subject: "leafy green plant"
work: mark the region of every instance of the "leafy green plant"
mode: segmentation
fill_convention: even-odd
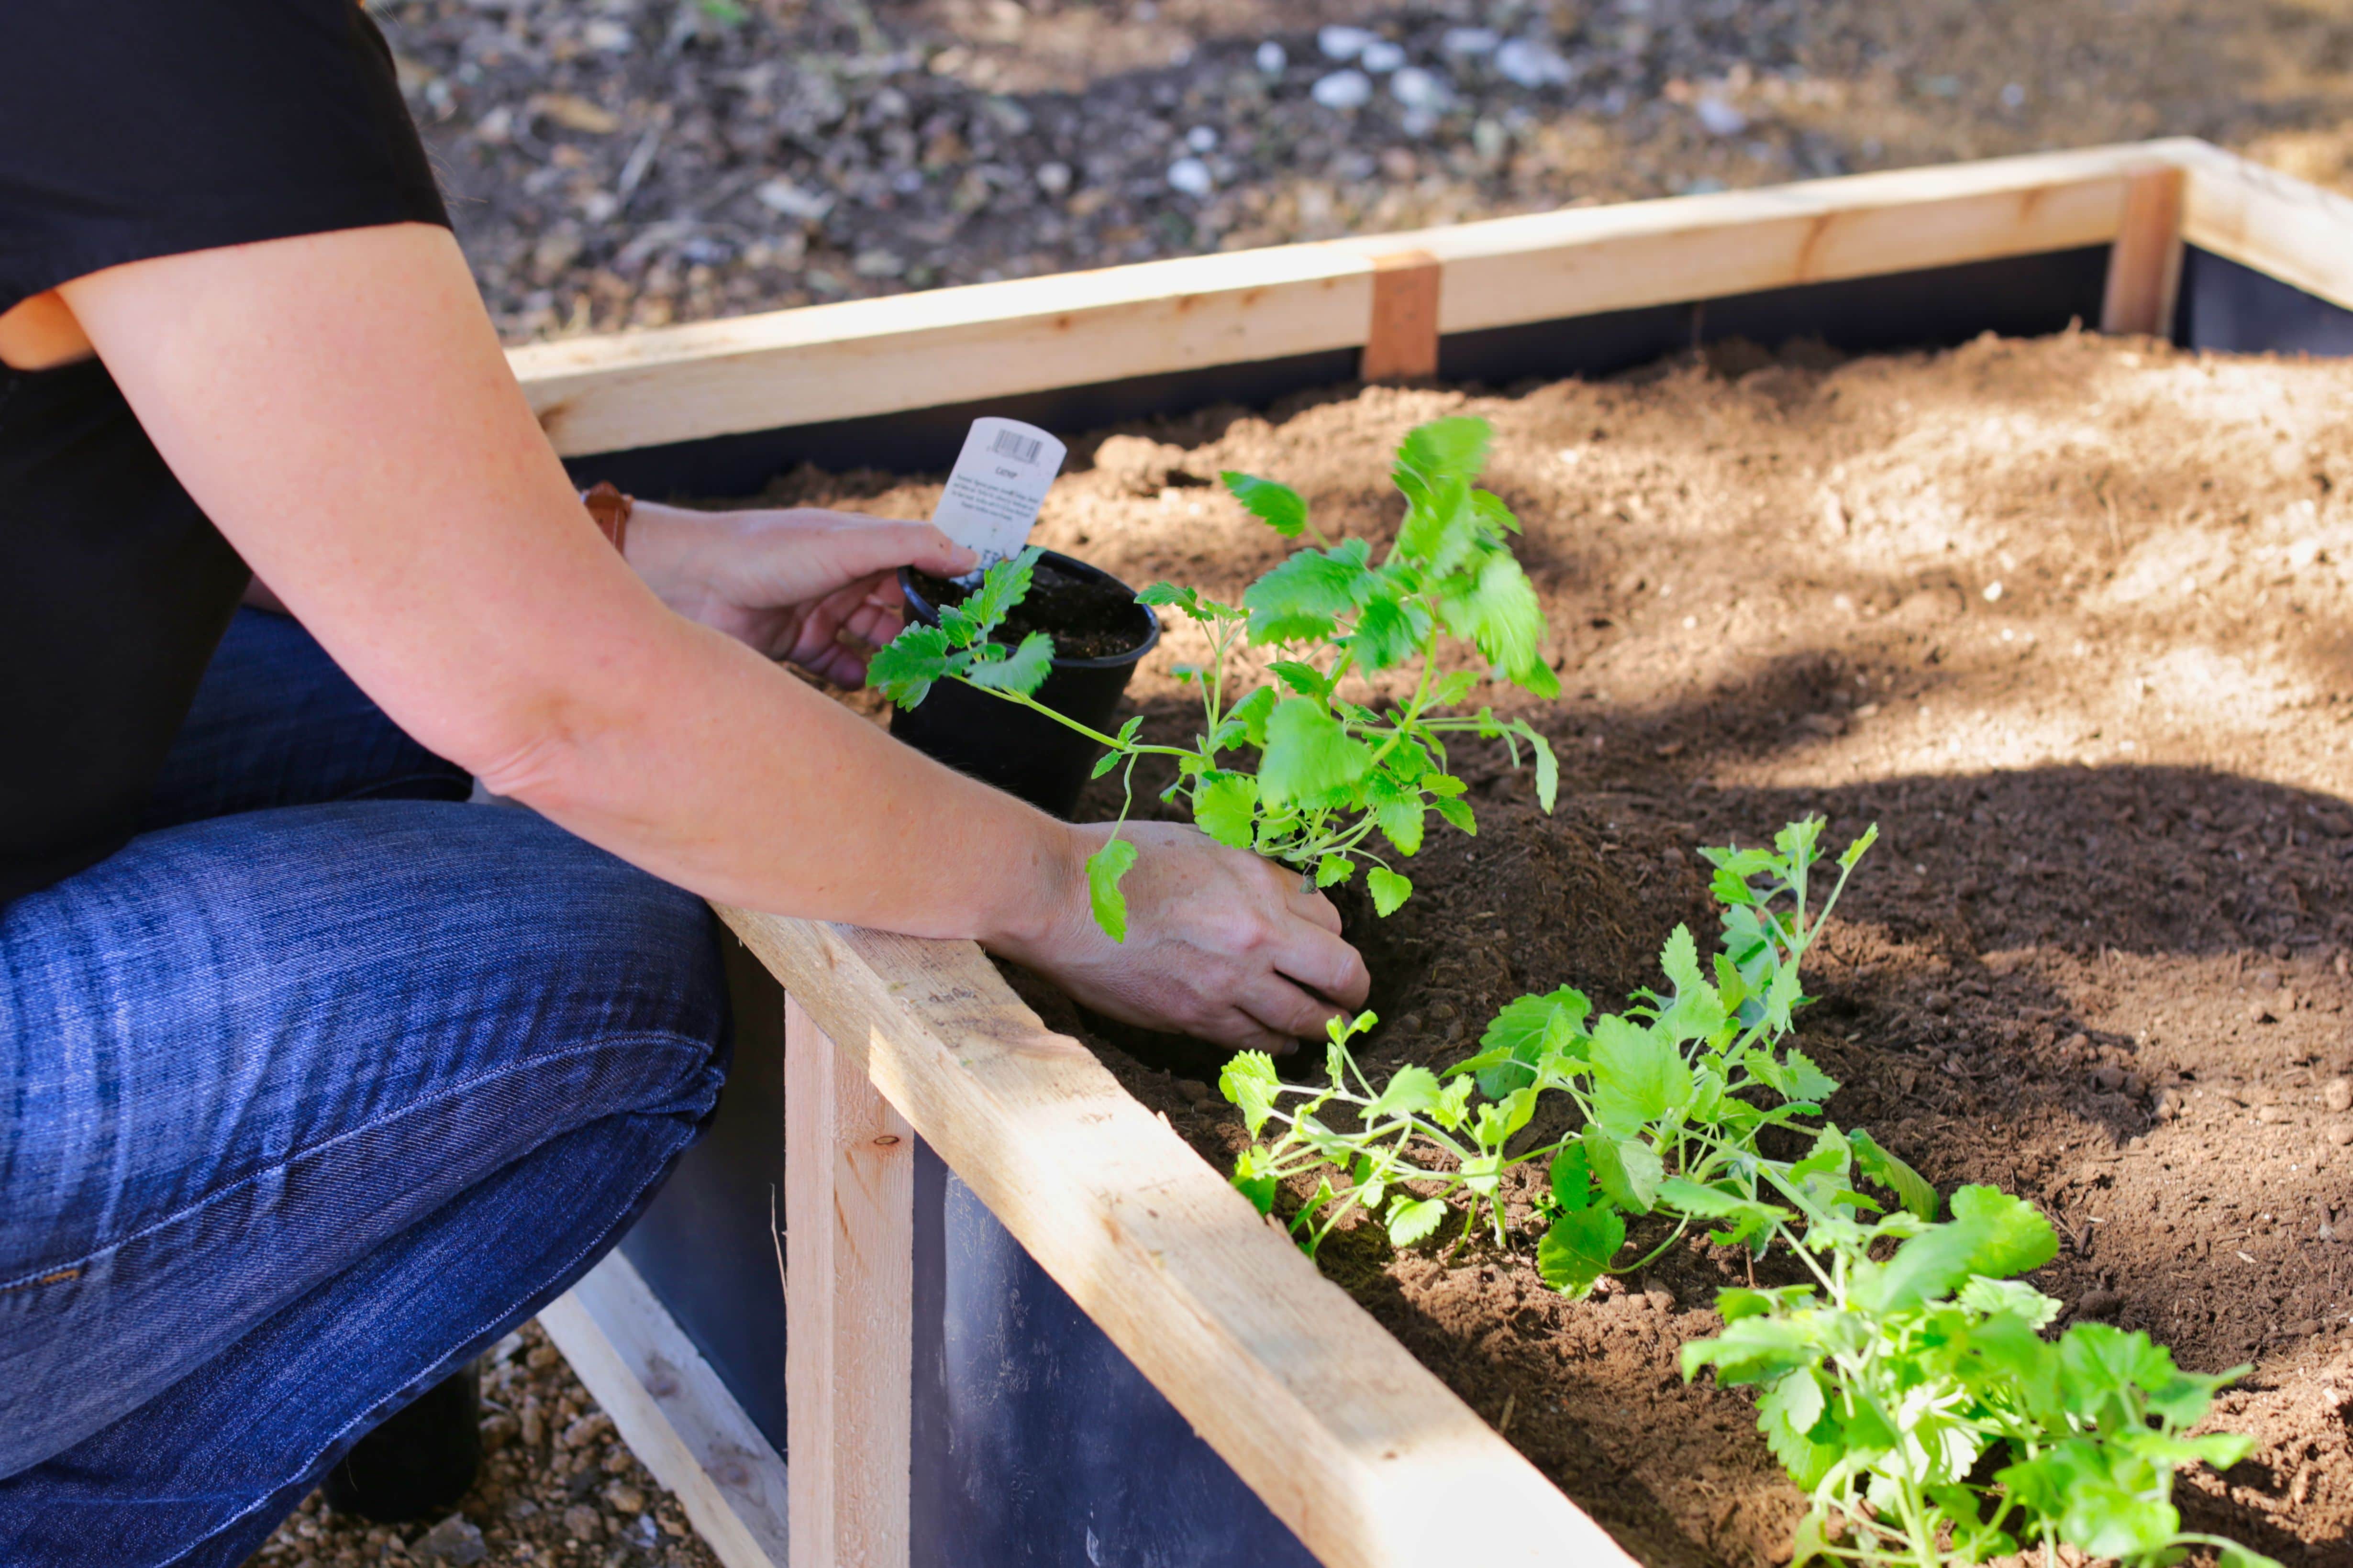
[[[1431,814],[1467,834],[1477,830],[1462,781],[1450,771],[1448,742],[1468,736],[1502,741],[1516,766],[1525,746],[1544,809],[1555,805],[1558,767],[1547,740],[1524,720],[1449,712],[1484,679],[1506,680],[1538,697],[1556,697],[1559,684],[1540,653],[1543,616],[1535,591],[1506,543],[1519,527],[1501,499],[1474,486],[1492,437],[1484,420],[1459,416],[1416,427],[1399,446],[1391,475],[1407,505],[1397,540],[1377,565],[1367,540],[1328,541],[1311,522],[1305,500],[1284,485],[1230,471],[1222,479],[1243,507],[1287,539],[1313,540],[1252,584],[1237,606],[1162,582],[1137,598],[1201,626],[1210,657],[1176,673],[1202,695],[1204,723],[1189,747],[1140,742],[1141,718],[1104,735],[1036,701],[1053,657],[1050,637],[1035,632],[1009,649],[991,637],[1028,589],[1037,550],[993,566],[965,605],[944,609],[939,626],[910,626],[871,661],[869,677],[896,704],[916,707],[940,679],[955,679],[1047,714],[1107,748],[1095,776],[1119,770],[1128,791],[1120,821],[1132,810],[1134,769],[1147,755],[1171,759],[1177,775],[1162,798],[1184,800],[1197,826],[1218,841],[1294,866],[1322,888],[1347,882],[1362,868],[1376,910],[1386,917],[1410,895],[1412,882],[1390,862],[1419,852]],[[1116,833],[1088,864],[1096,920],[1113,939],[1124,939],[1126,912],[1119,884],[1135,853]],[[1342,695],[1344,682],[1397,673],[1410,695],[1372,706]],[[1484,667],[1448,669],[1446,655],[1456,642],[1474,647]],[[1242,656],[1252,647],[1277,654],[1258,678]]]
[[[1537,1257],[1546,1282],[1580,1296],[1613,1268],[1630,1216],[1652,1213],[1664,1193],[1711,1181],[1746,1153],[1762,1130],[1814,1113],[1838,1085],[1786,1040],[1802,997],[1799,967],[1876,830],[1847,846],[1830,892],[1812,909],[1822,823],[1816,818],[1785,827],[1772,849],[1705,849],[1725,912],[1723,949],[1704,966],[1688,928],[1677,927],[1661,954],[1666,990],[1641,992],[1622,1013],[1596,1015],[1587,995],[1569,987],[1509,1003],[1488,1026],[1478,1053],[1440,1073],[1409,1065],[1376,1091],[1345,1047],[1371,1019],[1335,1025],[1323,1084],[1284,1084],[1266,1056],[1244,1052],[1227,1065],[1221,1084],[1258,1136],[1271,1123],[1281,1134],[1245,1152],[1235,1181],[1266,1210],[1282,1179],[1328,1164],[1334,1171],[1292,1226],[1311,1248],[1356,1209],[1387,1205],[1391,1237],[1402,1246],[1427,1235],[1453,1197],[1467,1198],[1466,1230],[1484,1215],[1499,1245],[1505,1237],[1501,1186],[1506,1171],[1536,1163],[1549,1177],[1539,1205],[1552,1218]],[[1508,1151],[1552,1093],[1574,1105],[1577,1128],[1555,1141]],[[1873,1144],[1873,1165],[1919,1199],[1927,1184]],[[1358,1126],[1344,1132],[1327,1122],[1331,1106],[1349,1107]],[[1748,1091],[1768,1089],[1780,1103],[1760,1108]],[[1437,1166],[1416,1160],[1416,1147],[1445,1156]]]
[[[2146,1334],[2084,1322],[2053,1342],[2042,1335],[2062,1304],[2011,1277],[2049,1262],[2058,1244],[2048,1220],[2026,1203],[1985,1185],[1957,1190],[1948,1221],[1936,1225],[1906,1211],[1868,1222],[1853,1191],[1850,1152],[1828,1128],[1806,1160],[1765,1173],[1779,1196],[1767,1222],[1807,1264],[1813,1284],[1719,1293],[1725,1332],[1683,1347],[1685,1377],[1711,1366],[1720,1383],[1758,1387],[1758,1429],[1811,1504],[1797,1530],[1795,1560],[1919,1565],[1975,1563],[2035,1543],[2067,1546],[2139,1567],[2178,1561],[2184,1546],[2214,1545],[2226,1568],[2253,1568],[2272,1561],[2221,1538],[2183,1531],[2170,1495],[2175,1471],[2195,1462],[2227,1468],[2253,1447],[2241,1435],[2186,1435],[2208,1412],[2215,1392],[2246,1369],[2209,1377],[2184,1373]],[[2009,1458],[1987,1484],[1972,1479],[1989,1455]]]
[[[1502,1178],[1512,1167],[1541,1161],[1546,1177],[1535,1206],[1549,1219],[1535,1260],[1548,1284],[1581,1296],[1605,1273],[1641,1268],[1697,1224],[1712,1242],[1795,1258],[1810,1282],[1721,1292],[1722,1334],[1683,1347],[1683,1373],[1759,1389],[1758,1427],[1810,1502],[1796,1533],[1795,1568],[1815,1561],[1945,1568],[2040,1544],[2048,1563],[2061,1544],[2143,1568],[2172,1563],[2195,1545],[2217,1548],[2223,1568],[2278,1568],[2269,1559],[2222,1539],[2183,1531],[2170,1489],[2181,1466],[2235,1464],[2252,1445],[2237,1435],[2189,1435],[2232,1376],[2187,1374],[2148,1337],[2088,1322],[2046,1338],[2060,1304],[2017,1279],[2056,1255],[2056,1233],[2031,1205],[1988,1186],[1959,1188],[1943,1222],[1935,1188],[1860,1129],[1841,1130],[1820,1116],[1836,1084],[1785,1041],[1803,997],[1798,969],[1873,834],[1848,845],[1819,910],[1810,906],[1822,824],[1806,820],[1781,830],[1771,850],[1704,849],[1724,911],[1722,950],[1704,967],[1688,931],[1677,929],[1661,956],[1668,989],[1640,992],[1624,1013],[1599,1016],[1574,989],[1520,998],[1501,1010],[1474,1055],[1440,1073],[1409,1066],[1375,1087],[1347,1051],[1370,1016],[1333,1026],[1324,1084],[1284,1085],[1266,1058],[1247,1053],[1228,1065],[1221,1085],[1260,1138],[1238,1163],[1235,1184],[1270,1214],[1287,1178],[1318,1177],[1289,1225],[1310,1252],[1354,1211],[1382,1215],[1397,1246],[1429,1237],[1461,1199],[1468,1237],[1483,1214],[1504,1246]],[[1570,1130],[1514,1148],[1546,1094],[1574,1102]],[[1672,1221],[1669,1235],[1643,1258],[1620,1266],[1630,1215]],[[1801,1156],[1776,1160],[1759,1143],[1767,1128],[1809,1141]],[[1354,1128],[1329,1125],[1333,1106],[1346,1107]]]

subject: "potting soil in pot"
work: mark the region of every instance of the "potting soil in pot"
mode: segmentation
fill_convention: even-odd
[[[1033,568],[1030,588],[992,635],[992,640],[1017,647],[1029,633],[1043,630],[1052,636],[1057,657],[1067,659],[1113,657],[1136,647],[1145,632],[1145,623],[1132,597],[1110,584],[1070,574],[1042,559]],[[916,573],[917,586],[933,605],[960,605],[971,590],[951,582]]]
[[[2084,1317],[2147,1330],[2195,1371],[2254,1363],[2215,1420],[2260,1442],[2228,1475],[2184,1474],[2185,1520],[2292,1562],[2353,1562],[2353,364],[2194,356],[2148,343],[2074,335],[1861,360],[1728,348],[1607,384],[1565,383],[1502,395],[1377,389],[1295,401],[1262,416],[1227,410],[1079,443],[1034,536],[1140,585],[1165,577],[1230,600],[1290,548],[1213,486],[1231,468],[1300,488],[1324,531],[1388,542],[1399,517],[1388,458],[1406,428],[1451,412],[1480,413],[1496,426],[1487,479],[1527,527],[1515,549],[1544,597],[1564,699],[1545,705],[1497,688],[1473,695],[1547,731],[1564,761],[1560,809],[1543,815],[1525,775],[1474,741],[1454,752],[1479,818],[1476,838],[1437,829],[1410,863],[1414,897],[1387,921],[1348,895],[1343,908],[1377,978],[1367,1072],[1461,1060],[1504,1002],[1567,983],[1608,1002],[1655,979],[1658,948],[1676,922],[1715,930],[1698,845],[1759,842],[1799,815],[1825,815],[1835,845],[1874,820],[1883,827],[1810,964],[1799,1046],[1844,1084],[1829,1114],[1867,1127],[1941,1187],[1994,1182],[2038,1203],[2060,1228],[2062,1253],[2031,1281]],[[1688,1240],[1602,1296],[1570,1303],[1540,1283],[1531,1232],[1447,1255],[1456,1226],[1400,1254],[1370,1225],[1334,1237],[1321,1263],[1412,1351],[1646,1562],[1756,1565],[1784,1560],[1799,1500],[1756,1432],[1747,1394],[1681,1381],[1677,1347],[1715,1331],[1714,1291],[1746,1279],[1743,1257]],[[1223,1170],[1246,1139],[1203,1051],[1086,1018],[1046,985],[1016,976],[1050,1024],[1092,1040],[1124,1081]],[[1190,626],[1173,626],[1132,687],[1152,740],[1188,740],[1199,709],[1169,671],[1203,652]],[[779,496],[922,517],[936,486],[803,472]]]

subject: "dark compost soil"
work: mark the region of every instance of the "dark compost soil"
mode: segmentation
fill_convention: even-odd
[[[2036,1282],[2078,1314],[2150,1331],[2198,1370],[2254,1364],[2218,1418],[2260,1444],[2232,1472],[2184,1479],[2190,1521],[2294,1561],[2353,1563],[2353,809],[2345,801],[2353,731],[2353,364],[2183,355],[2158,344],[2074,335],[1856,361],[1732,348],[1607,384],[1565,383],[1514,392],[1346,390],[1250,416],[1230,409],[1080,442],[1038,533],[1135,584],[1168,576],[1230,599],[1286,548],[1210,485],[1222,467],[1282,479],[1306,493],[1324,531],[1387,539],[1398,519],[1386,458],[1405,428],[1447,412],[1482,413],[1498,431],[1490,480],[1527,525],[1520,553],[1545,596],[1565,698],[1498,702],[1548,730],[1565,760],[1561,806],[1547,817],[1500,756],[1461,755],[1481,824],[1476,839],[1433,829],[1405,909],[1385,922],[1348,911],[1377,979],[1373,1068],[1458,1059],[1504,1001],[1566,983],[1615,996],[1652,978],[1658,945],[1678,921],[1714,930],[1694,846],[1760,839],[1798,814],[1823,813],[1840,840],[1874,820],[1883,828],[1811,969],[1802,1047],[1844,1082],[1832,1117],[1869,1126],[1941,1186],[1995,1181],[2042,1204],[2066,1239]],[[1715,1327],[1708,1303],[1736,1268],[1695,1243],[1598,1299],[1572,1304],[1540,1286],[1527,1237],[1444,1265],[1433,1246],[1394,1255],[1368,1226],[1334,1238],[1324,1264],[1385,1325],[1642,1559],[1656,1564],[1757,1564],[1781,1561],[1799,1501],[1755,1433],[1746,1395],[1681,1383],[1675,1347]],[[1050,1023],[1092,1041],[1129,1088],[1223,1168],[1244,1140],[1237,1117],[1204,1087],[1204,1053],[1085,1017],[1047,985],[1016,977]],[[776,487],[788,499],[923,516],[936,485],[803,471]],[[1177,625],[1130,689],[1155,739],[1187,734],[1198,712],[1168,668],[1202,652]]]
[[[1110,658],[1134,650],[1149,634],[1149,622],[1135,604],[1133,595],[1113,584],[1065,572],[1048,560],[1036,563],[1029,589],[990,636],[993,641],[1014,647],[1033,632],[1045,631],[1052,637],[1057,656],[1065,659]],[[913,572],[917,589],[933,605],[960,605],[973,591],[948,580]]]

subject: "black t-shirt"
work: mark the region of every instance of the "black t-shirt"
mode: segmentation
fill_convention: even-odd
[[[352,0],[0,0],[0,313],[65,281],[126,261],[305,234],[408,221],[448,225],[381,34]],[[0,368],[0,904],[104,858],[130,837],[205,667],[248,579],[244,564],[174,479],[100,363],[88,361],[40,373]]]

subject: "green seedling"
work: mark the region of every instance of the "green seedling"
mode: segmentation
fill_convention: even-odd
[[[1509,1003],[1485,1030],[1478,1053],[1440,1073],[1408,1066],[1377,1089],[1366,1082],[1345,1046],[1370,1020],[1334,1026],[1324,1083],[1308,1087],[1280,1082],[1270,1058],[1252,1052],[1236,1057],[1222,1075],[1227,1095],[1243,1109],[1255,1138],[1271,1123],[1281,1134],[1246,1152],[1236,1182],[1265,1209],[1283,1178],[1329,1165],[1330,1198],[1313,1206],[1323,1221],[1298,1231],[1310,1247],[1355,1210],[1388,1205],[1387,1222],[1400,1245],[1429,1234],[1453,1198],[1465,1199],[1465,1234],[1483,1218],[1500,1246],[1506,1236],[1501,1194],[1506,1172],[1533,1163],[1546,1174],[1538,1206],[1551,1217],[1538,1257],[1546,1281],[1580,1297],[1616,1265],[1629,1219],[1658,1209],[1662,1182],[1709,1183],[1765,1129],[1812,1114],[1838,1085],[1786,1040],[1803,997],[1799,967],[1876,830],[1847,847],[1827,896],[1812,908],[1823,823],[1811,819],[1783,828],[1773,849],[1704,849],[1715,868],[1714,893],[1725,907],[1723,949],[1704,966],[1690,931],[1678,927],[1661,954],[1666,988],[1640,992],[1623,1012],[1597,1015],[1586,994],[1568,987]],[[1567,1097],[1579,1127],[1553,1142],[1514,1147],[1546,1095]],[[1344,1132],[1327,1124],[1330,1106],[1348,1106],[1358,1126]],[[1888,1173],[1922,1194],[1926,1184],[1888,1158]],[[1443,1156],[1435,1166],[1419,1161],[1415,1149]],[[1760,1089],[1778,1103],[1755,1104]]]
[[[2182,1531],[2170,1489],[2184,1464],[2232,1465],[2250,1448],[2243,1436],[2188,1435],[2231,1377],[2186,1374],[2147,1336],[2088,1323],[2046,1339],[2060,1305],[2014,1277],[2050,1262],[2058,1243],[2048,1221],[2029,1205],[1989,1187],[1960,1188],[1942,1222],[1935,1188],[1860,1128],[1842,1131],[1820,1116],[1836,1083],[1787,1041],[1804,998],[1799,969],[1876,830],[1847,846],[1819,910],[1811,907],[1822,823],[1810,819],[1782,829],[1771,849],[1704,849],[1723,913],[1722,946],[1707,966],[1680,927],[1662,952],[1666,989],[1640,992],[1623,1013],[1599,1015],[1571,988],[1520,998],[1499,1012],[1474,1055],[1440,1073],[1409,1066],[1376,1087],[1347,1050],[1371,1016],[1332,1026],[1323,1085],[1282,1084],[1267,1058],[1249,1052],[1229,1062],[1220,1084],[1260,1139],[1239,1161],[1234,1184],[1267,1214],[1289,1178],[1317,1178],[1289,1227],[1310,1253],[1353,1213],[1380,1215],[1400,1247],[1430,1237],[1461,1201],[1467,1240],[1482,1216],[1504,1247],[1503,1177],[1531,1163],[1545,1172],[1535,1207],[1548,1221],[1535,1263],[1548,1284],[1577,1297],[1607,1274],[1641,1268],[1696,1226],[1712,1243],[1797,1258],[1811,1282],[1720,1293],[1724,1333],[1683,1347],[1683,1373],[1759,1389],[1758,1428],[1810,1502],[1797,1531],[1795,1561],[1946,1568],[2039,1545],[2048,1565],[2061,1545],[2141,1568],[2177,1563],[2189,1547],[2215,1547],[2223,1568],[2277,1568],[2269,1559],[2222,1539]],[[1574,1126],[1548,1141],[1523,1138],[1546,1094],[1572,1101]],[[1644,1257],[1621,1264],[1630,1220],[1647,1217],[1669,1231]],[[1758,1146],[1768,1127],[1810,1141],[1802,1157],[1777,1161]],[[1355,1126],[1330,1125],[1338,1105]]]
[[[1506,543],[1519,527],[1501,499],[1474,486],[1492,437],[1485,420],[1457,416],[1417,427],[1400,444],[1391,474],[1407,504],[1397,540],[1377,565],[1366,540],[1328,541],[1311,522],[1305,500],[1286,486],[1229,471],[1223,482],[1243,507],[1287,539],[1312,540],[1250,585],[1236,606],[1164,582],[1150,585],[1138,600],[1196,622],[1208,642],[1208,659],[1175,672],[1202,695],[1204,723],[1190,746],[1143,742],[1140,716],[1112,735],[1081,725],[1035,700],[1053,658],[1050,638],[1036,632],[1010,649],[990,637],[1028,589],[1036,549],[992,567],[965,605],[943,610],[940,626],[910,626],[872,660],[869,677],[896,704],[914,708],[940,679],[956,679],[1050,716],[1107,748],[1094,776],[1119,771],[1125,789],[1119,822],[1128,819],[1135,765],[1146,756],[1169,758],[1176,774],[1162,799],[1184,801],[1197,825],[1214,839],[1289,864],[1320,888],[1346,883],[1361,871],[1377,912],[1388,916],[1411,894],[1411,881],[1392,864],[1419,851],[1431,814],[1468,835],[1477,829],[1463,782],[1450,771],[1448,743],[1468,736],[1501,741],[1516,766],[1526,753],[1543,808],[1554,807],[1558,767],[1548,741],[1524,720],[1451,711],[1484,679],[1504,680],[1544,699],[1558,695],[1558,682],[1539,650],[1544,621],[1535,591]],[[1123,941],[1127,919],[1120,884],[1135,849],[1116,833],[1088,864],[1094,913],[1104,931]],[[1350,678],[1380,679],[1410,694],[1368,706],[1342,693]],[[1445,668],[1457,644],[1476,649],[1478,668]],[[1261,676],[1243,659],[1249,647],[1273,652]]]

